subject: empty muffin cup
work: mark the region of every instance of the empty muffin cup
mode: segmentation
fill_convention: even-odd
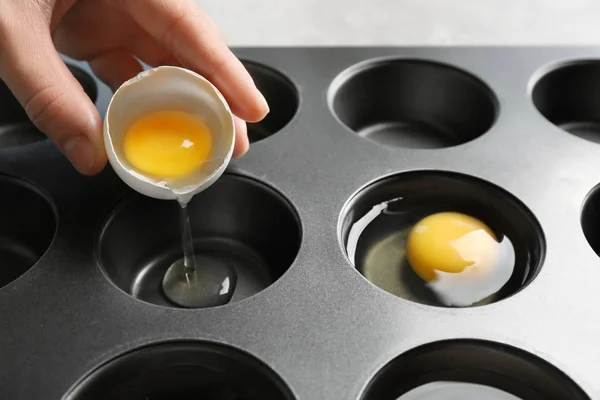
[[[430,61],[405,59],[383,59],[363,63],[350,67],[335,78],[329,90],[329,102],[331,110],[343,124],[358,135],[390,148],[404,148],[427,149],[453,147],[470,141],[486,133],[496,120],[498,103],[492,91],[481,80],[466,72],[445,64]]]
[[[582,60],[557,66],[544,74],[533,84],[531,96],[534,105],[547,120],[567,132],[592,142],[600,143],[600,60]]]
[[[588,243],[597,255],[600,256],[600,185],[596,185],[589,193],[584,201],[581,213],[581,224],[583,232]]]
[[[494,342],[475,340],[450,340],[426,344],[411,350],[395,358],[382,368],[368,384],[360,400],[436,400],[440,399],[491,400],[584,400],[590,399],[577,384],[559,369],[531,353],[506,345]]]
[[[299,93],[292,81],[280,72],[268,66],[251,61],[242,60],[245,67],[253,79],[255,84],[266,100],[269,106],[270,111],[262,121],[254,123],[248,123],[248,136],[251,143],[257,142],[277,133],[283,129],[294,117],[299,107]]]
[[[287,386],[279,376],[262,362],[246,353],[232,348],[214,344],[189,342],[173,342],[153,345],[130,352],[111,361],[94,371],[65,396],[62,400],[193,400],[200,399],[223,400],[293,400],[294,398]]]
[[[32,184],[12,176],[0,174],[0,289],[17,279],[37,263],[49,247],[54,237],[57,226],[57,214],[50,198]]]
[[[284,274],[294,261],[300,246],[301,230],[299,218],[294,208],[279,192],[253,179],[226,173],[209,188],[193,197],[188,206],[195,254],[226,265],[236,271],[237,283],[230,302],[236,302],[249,297],[263,290]],[[121,201],[110,214],[101,229],[97,242],[97,259],[106,276],[119,288],[130,295],[146,302],[171,307],[180,307],[166,297],[161,284],[165,272],[174,261],[181,259],[183,252],[179,218],[180,206],[175,202],[157,200],[133,192]],[[195,265],[202,277],[202,263]]]
[[[9,89],[7,85],[0,81],[0,149],[21,146],[47,139],[45,135],[36,128],[27,115],[25,111]],[[67,64],[70,71],[83,87],[83,89],[94,103],[97,97],[97,87],[93,78],[83,70],[73,65]]]
[[[524,204],[500,187],[475,177],[442,171],[414,171],[389,176],[368,185],[351,198],[342,211],[340,222],[340,240],[351,264],[370,282],[389,293],[418,303],[447,307],[463,307],[489,304],[508,297],[518,292],[532,281],[540,269],[545,252],[545,241],[540,225]]]

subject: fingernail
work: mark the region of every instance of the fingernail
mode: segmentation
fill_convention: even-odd
[[[249,148],[249,141],[246,135],[236,144],[234,151],[234,158],[240,158],[246,154],[248,152]]]
[[[260,103],[260,107],[263,113],[263,117],[267,115],[270,111],[270,108],[266,99],[258,90],[257,88],[258,95],[259,93]]]
[[[66,141],[63,147],[63,151],[69,160],[80,173],[87,174],[91,171],[94,166],[96,157],[95,150],[90,140],[84,135],[80,135],[73,137]]]

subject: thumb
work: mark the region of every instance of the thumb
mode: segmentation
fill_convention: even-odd
[[[37,28],[31,24],[15,24],[11,27],[0,28],[0,78],[6,83],[20,103],[35,126],[49,137],[65,155],[80,173],[90,175],[100,172],[106,164],[106,156],[103,144],[102,129],[102,121],[93,103],[57,53],[48,30],[42,22]]]

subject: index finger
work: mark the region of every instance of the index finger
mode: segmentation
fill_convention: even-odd
[[[191,0],[114,0],[117,6],[125,11],[144,29],[177,58],[182,64],[206,77],[222,92],[235,114],[246,121],[255,122],[263,119],[269,110],[267,103],[243,65],[231,51],[220,34],[211,18],[206,14]]]

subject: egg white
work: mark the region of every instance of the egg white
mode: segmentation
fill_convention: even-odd
[[[511,241],[506,237],[498,244],[485,230],[481,229],[472,232],[450,243],[464,260],[473,262],[472,266],[466,267],[461,273],[452,273],[436,270],[436,277],[430,281],[426,285],[436,296],[441,303],[447,306],[470,306],[499,291],[510,279],[513,273],[515,264],[515,252]]]

